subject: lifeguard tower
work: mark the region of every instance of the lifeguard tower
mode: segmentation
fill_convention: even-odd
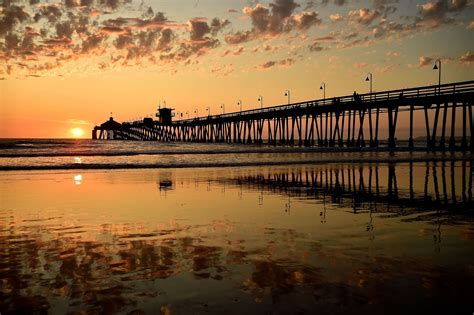
[[[171,125],[172,121],[172,116],[173,118],[175,114],[173,112],[174,109],[170,108],[163,108],[159,107],[155,116],[159,118],[159,123],[163,125]]]

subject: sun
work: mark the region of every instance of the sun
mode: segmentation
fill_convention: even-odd
[[[83,136],[84,135],[84,131],[80,128],[72,128],[70,131],[70,132],[74,138],[79,138]]]

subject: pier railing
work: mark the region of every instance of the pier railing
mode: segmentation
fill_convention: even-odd
[[[373,103],[397,101],[402,100],[408,104],[414,100],[444,96],[452,96],[458,94],[465,94],[469,93],[474,94],[474,80],[461,82],[444,84],[440,85],[432,85],[412,88],[400,89],[377,92],[361,94],[357,94],[358,100],[363,103]],[[353,95],[345,95],[345,96],[313,100],[293,103],[274,106],[257,109],[243,110],[243,111],[220,114],[178,120],[174,123],[191,123],[202,122],[217,119],[233,119],[238,117],[289,110],[300,109],[299,110],[317,107],[321,108],[326,106],[331,107],[335,105],[353,105],[356,101]]]
[[[424,119],[416,121],[417,127],[425,127],[426,149],[474,150],[474,124],[473,120],[474,80],[461,82],[417,87],[361,94],[357,94],[299,102],[263,108],[180,120],[166,123],[147,118],[137,121],[120,124],[110,121],[94,128],[93,139],[108,139],[143,140],[193,142],[215,142],[257,144],[266,143],[270,144],[330,147],[363,147],[367,144],[371,147],[377,148],[381,142],[387,143],[389,148],[400,147],[396,136],[399,111],[409,111],[409,128],[408,148],[414,148],[414,111],[424,111]],[[379,129],[388,130],[387,141],[379,141]],[[99,138],[96,131],[100,131]]]

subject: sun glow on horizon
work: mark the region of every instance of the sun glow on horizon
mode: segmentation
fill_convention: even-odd
[[[81,138],[84,134],[84,133],[83,129],[79,128],[72,128],[70,131],[71,134],[73,138]]]

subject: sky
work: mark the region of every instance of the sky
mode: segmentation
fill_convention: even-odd
[[[326,83],[326,97],[368,92],[367,72],[373,73],[373,90],[378,91],[438,83],[438,72],[432,69],[436,58],[442,61],[442,83],[474,80],[474,0],[443,0],[417,1],[405,0],[273,0],[269,1],[233,0],[61,0],[19,0],[0,0],[0,121],[0,138],[65,138],[78,136],[77,128],[85,131],[82,137],[88,138],[94,125],[104,122],[111,114],[119,122],[153,115],[159,105],[170,107],[191,117],[220,113],[222,103],[226,112],[240,111],[240,100],[244,110],[260,107],[259,96],[263,97],[263,107],[287,103],[285,91],[290,90],[291,102],[322,98],[321,83]]]

